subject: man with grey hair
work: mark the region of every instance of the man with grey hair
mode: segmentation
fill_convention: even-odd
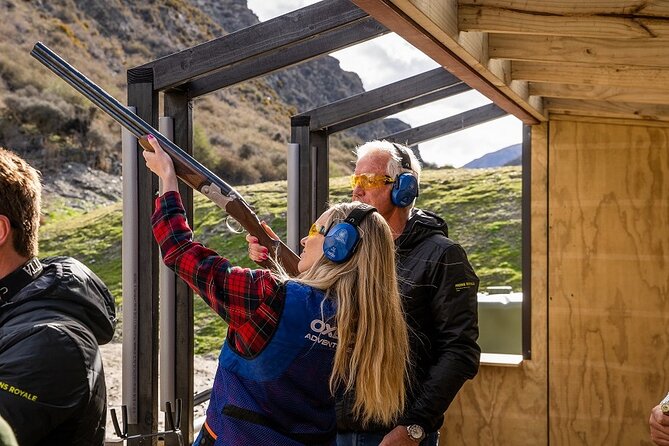
[[[445,412],[466,380],[474,377],[478,372],[480,349],[477,343],[478,335],[477,295],[479,281],[461,246],[449,238],[446,223],[438,215],[413,207],[418,194],[421,169],[417,158],[408,147],[386,141],[370,141],[358,148],[355,172],[351,179],[352,199],[374,206],[389,224],[395,238],[397,271],[404,308],[409,328],[412,365],[409,384],[410,392],[406,409],[394,426],[376,425],[363,425],[353,408],[354,392],[337,396],[338,446],[365,446],[370,445],[393,446],[412,445],[433,446],[438,444],[439,430],[443,422]],[[254,260],[266,260],[268,251],[258,244],[256,237],[248,236],[250,258]]]

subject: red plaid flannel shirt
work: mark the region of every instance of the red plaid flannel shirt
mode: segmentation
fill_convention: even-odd
[[[177,192],[168,192],[156,199],[156,208],[152,218],[153,233],[161,249],[164,263],[189,285],[218,314],[229,324],[228,339],[241,355],[252,356],[261,351],[276,330],[285,299],[285,288],[269,270],[254,270],[234,266],[226,259],[215,252],[192,240],[192,231],[188,225],[180,196]]]

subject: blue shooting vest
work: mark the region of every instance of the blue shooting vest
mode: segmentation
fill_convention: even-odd
[[[328,387],[337,341],[334,323],[335,305],[331,300],[324,300],[325,293],[289,280],[286,284],[286,298],[277,329],[267,346],[253,358],[240,356],[226,341],[221,352],[213,389],[207,412],[205,429],[212,434],[209,441],[201,441],[202,445],[211,443],[212,437],[216,438],[214,446],[233,445],[334,445],[336,441],[336,419],[333,398]],[[194,445],[199,445],[203,432]]]

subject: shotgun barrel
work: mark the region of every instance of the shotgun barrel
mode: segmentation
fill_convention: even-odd
[[[265,231],[258,218],[249,205],[235,189],[204,166],[141,118],[129,110],[112,96],[81,73],[41,42],[37,42],[31,51],[31,55],[133,134],[139,139],[139,143],[145,150],[153,150],[146,139],[147,134],[153,134],[173,161],[177,175],[184,183],[206,196],[224,210],[253,236],[257,237],[260,243],[269,249],[271,258],[279,262],[290,275],[297,275],[299,257],[282,242],[271,238]],[[272,267],[271,261],[259,263],[265,267]]]

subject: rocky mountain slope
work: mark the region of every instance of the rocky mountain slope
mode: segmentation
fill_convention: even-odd
[[[463,168],[486,168],[506,166],[517,166],[521,165],[522,157],[522,145],[518,143],[484,155],[464,165]]]
[[[0,43],[0,144],[17,151],[43,170],[46,183],[65,163],[76,163],[116,175],[120,174],[120,142],[118,125],[28,55],[35,41],[42,41],[122,102],[126,95],[126,70],[154,59],[257,23],[258,19],[247,7],[246,0],[151,0],[143,3],[117,0],[76,0],[44,1],[0,0],[0,11],[5,19]],[[196,157],[214,171],[234,184],[273,180],[285,178],[285,153],[290,131],[290,115],[364,91],[357,74],[343,71],[336,60],[327,56],[274,74],[233,86],[194,100],[194,136]],[[384,120],[353,133],[338,135],[331,139],[332,173],[343,174],[351,171],[352,149],[361,140],[394,132],[409,126],[397,120]]]

